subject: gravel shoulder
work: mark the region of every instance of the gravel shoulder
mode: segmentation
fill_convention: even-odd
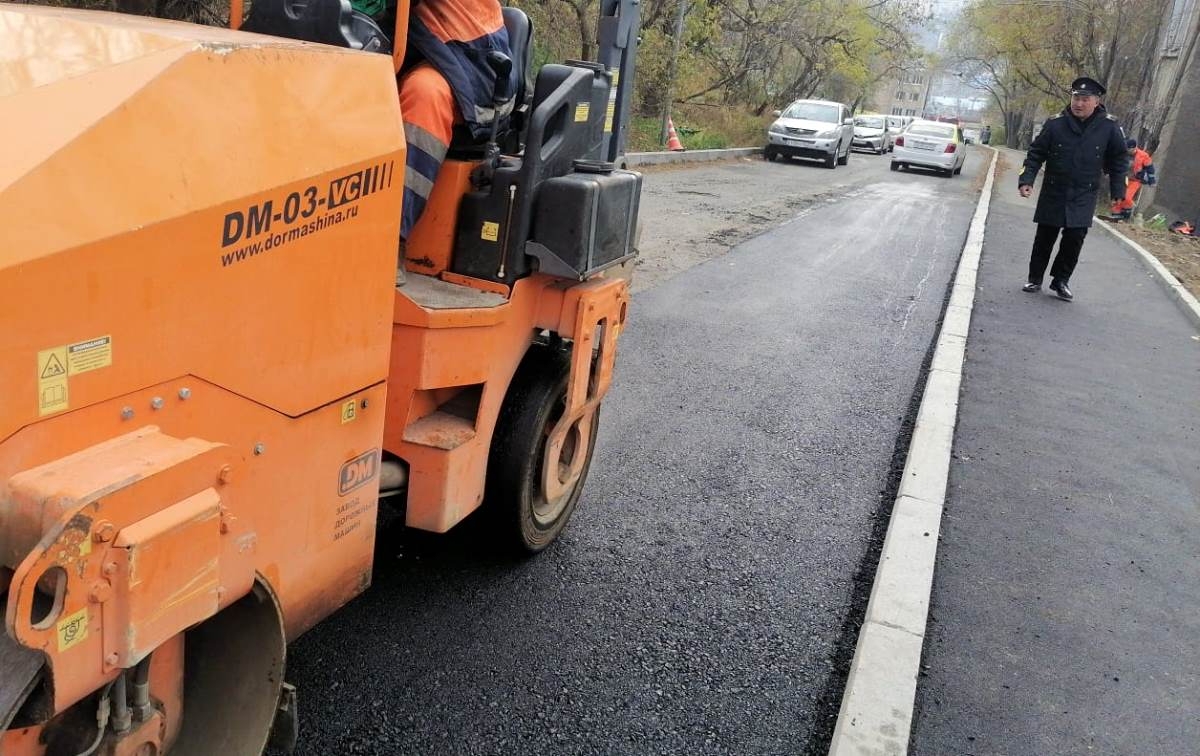
[[[1135,241],[1156,257],[1192,294],[1200,297],[1200,238],[1184,236],[1167,231],[1156,231],[1122,223],[1117,229]]]
[[[736,245],[835,199],[860,183],[877,167],[872,156],[854,153],[846,166],[830,171],[813,162],[800,161],[767,163],[757,156],[700,165],[644,166],[637,169],[645,176],[640,208],[641,237],[632,288],[636,292],[648,290],[703,262],[725,254]],[[874,158],[876,164],[888,158]]]

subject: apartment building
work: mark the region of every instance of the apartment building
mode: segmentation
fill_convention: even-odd
[[[876,108],[879,112],[892,115],[921,116],[928,97],[931,76],[929,71],[924,69],[916,69],[902,72],[876,101]]]

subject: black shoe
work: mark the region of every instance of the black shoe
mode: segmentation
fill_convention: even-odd
[[[1041,290],[1041,286],[1040,283],[1028,282],[1022,286],[1022,291],[1029,293],[1035,293]]]
[[[1061,281],[1057,279],[1052,281],[1049,287],[1051,290],[1055,291],[1058,297],[1059,298],[1065,301],[1073,301],[1073,295],[1068,286],[1066,281]]]

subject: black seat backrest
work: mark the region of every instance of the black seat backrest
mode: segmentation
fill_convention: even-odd
[[[528,123],[530,105],[534,91],[533,74],[532,24],[525,12],[516,7],[506,6],[502,8],[503,21],[508,36],[516,82],[513,110],[499,125],[497,140],[501,147],[501,151],[508,154],[518,154],[522,145],[522,138]],[[465,125],[460,124],[453,128],[449,154],[454,159],[474,160],[482,157],[486,139],[475,139]]]
[[[241,28],[246,31],[299,40],[333,45],[353,49],[390,54],[392,46],[389,38],[372,18],[352,8],[349,0],[253,0],[249,17]]]
[[[504,23],[508,34],[513,63],[517,76],[517,90],[515,99],[516,107],[524,106],[524,112],[528,112],[528,107],[533,91],[533,64],[532,25],[527,15],[519,8],[507,6],[502,9]]]

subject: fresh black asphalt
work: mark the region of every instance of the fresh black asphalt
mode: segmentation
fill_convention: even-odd
[[[1016,200],[1015,175],[999,175],[988,224],[966,361],[965,372],[910,753],[916,756],[1057,754],[1183,755],[1200,753],[1200,382],[1200,335],[1129,251],[1098,227],[1090,231],[1072,285],[1077,299],[1068,305],[1049,295],[1021,293],[1033,232],[1033,200]]]
[[[599,446],[581,506],[560,542],[535,559],[517,563],[494,555],[478,522],[441,537],[407,531],[393,518],[380,530],[373,588],[290,647],[287,679],[299,687],[302,754],[821,754],[827,748],[876,559],[914,400],[975,203],[985,155],[976,151],[957,178],[888,172],[886,159],[854,154],[850,163],[861,180],[844,194],[807,208],[795,219],[635,297],[620,349],[616,382],[603,410]],[[759,163],[745,170],[794,171],[799,183],[836,175],[812,165]],[[679,222],[657,216],[644,223]]]

